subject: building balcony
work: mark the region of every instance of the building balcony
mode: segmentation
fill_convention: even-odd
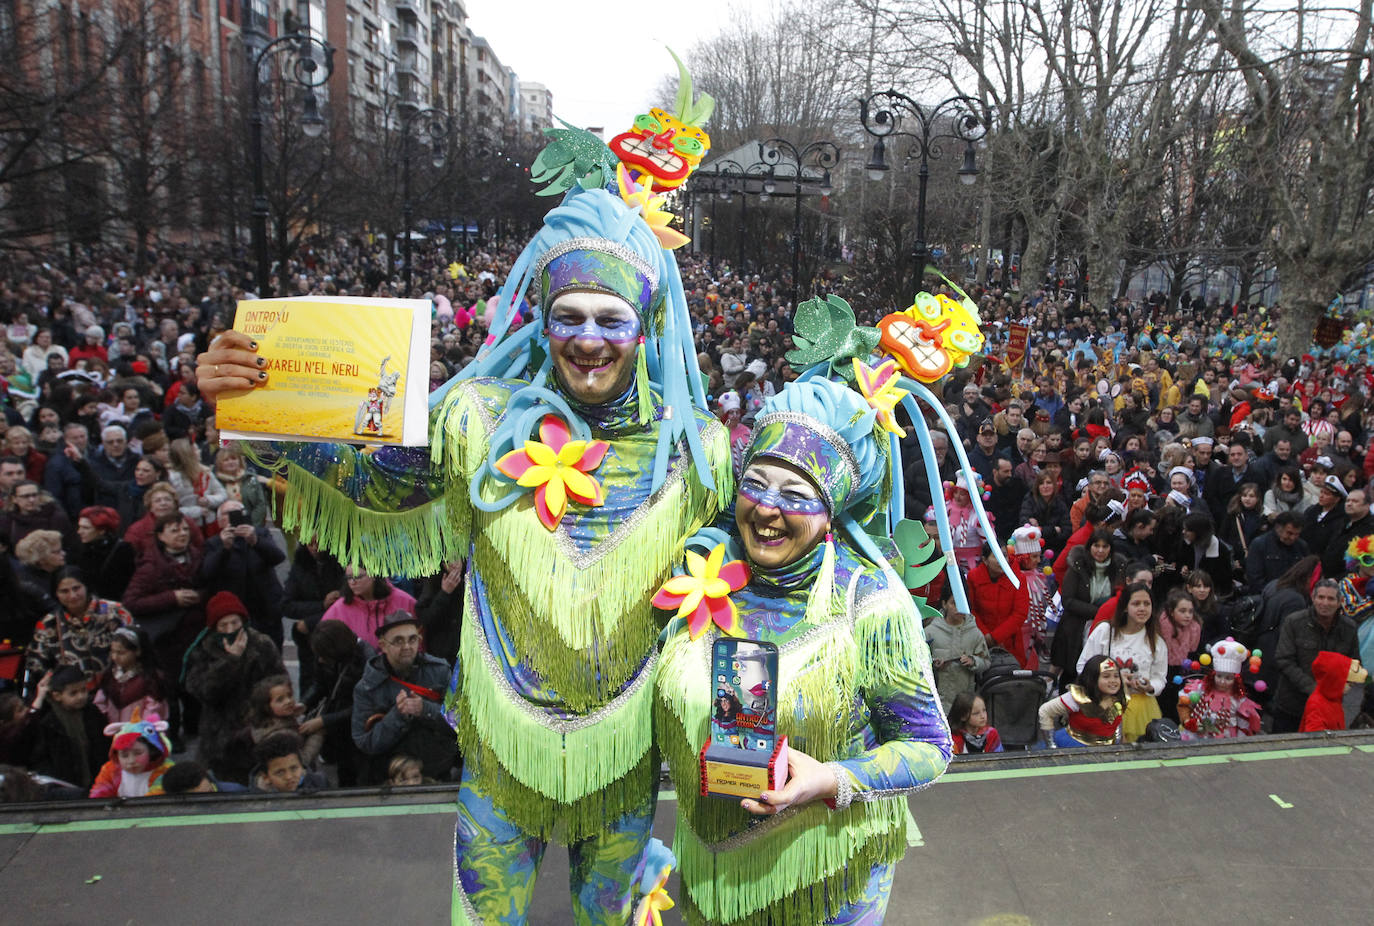
[[[395,39],[398,45],[418,46],[420,42],[420,28],[416,22],[402,19],[394,33]]]
[[[398,18],[404,23],[406,19],[417,20],[423,14],[422,3],[418,0],[395,0],[395,8]]]

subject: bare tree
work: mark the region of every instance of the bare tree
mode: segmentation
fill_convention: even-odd
[[[1278,348],[1285,355],[1301,354],[1328,305],[1363,276],[1374,255],[1374,123],[1374,46],[1371,42],[1371,0],[1312,13],[1302,7],[1263,14],[1241,2],[1199,1],[1217,40],[1241,72],[1250,102],[1242,124],[1246,141],[1253,151],[1247,182],[1266,192],[1273,219],[1267,242],[1279,274],[1287,323],[1280,328]]]

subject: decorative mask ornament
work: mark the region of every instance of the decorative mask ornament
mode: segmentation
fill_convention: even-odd
[[[636,179],[642,184],[649,178],[655,191],[664,192],[680,186],[700,163],[710,147],[709,135],[700,127],[714,110],[714,99],[706,93],[693,101],[693,87],[690,75],[680,59],[669,49],[679,69],[679,86],[676,101],[676,112],[671,114],[657,107],[637,116],[630,130],[613,137],[609,145],[610,150],[628,168],[638,175]]]
[[[922,292],[916,296],[912,306],[903,311],[886,316],[878,324],[881,334],[880,349],[893,358],[915,380],[928,383],[936,381],[955,367],[966,366],[971,355],[980,350],[983,344],[976,311],[967,303],[962,303],[942,294],[934,295]]]

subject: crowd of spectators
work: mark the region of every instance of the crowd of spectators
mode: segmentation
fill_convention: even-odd
[[[452,779],[460,761],[439,707],[456,651],[461,564],[422,580],[377,576],[336,561],[309,537],[284,537],[275,522],[281,479],[218,438],[214,409],[195,388],[195,357],[232,319],[242,264],[213,255],[157,251],[137,277],[130,254],[100,248],[70,259],[13,256],[0,263],[0,677],[0,763],[50,777],[49,793],[88,793],[106,760],[124,762],[105,729],[153,714],[167,723],[176,761],[155,779],[166,791],[272,790]],[[1368,493],[1374,469],[1374,406],[1367,403],[1372,377],[1357,339],[1295,359],[1271,355],[1276,311],[1156,298],[1097,310],[1048,286],[1027,294],[976,288],[989,355],[939,382],[954,429],[929,421],[942,486],[930,487],[915,439],[905,446],[907,511],[917,518],[944,504],[954,522],[954,551],[968,578],[970,614],[957,611],[943,579],[919,590],[942,614],[928,625],[942,701],[962,719],[960,742],[981,749],[979,680],[1009,662],[1047,670],[1061,689],[1115,645],[1132,653],[1132,687],[1157,697],[1164,716],[1174,716],[1174,681],[1214,642],[1232,635],[1263,651],[1265,729],[1296,730],[1320,649],[1357,656],[1357,625],[1373,611],[1363,587],[1374,566],[1347,567],[1348,541],[1374,532]],[[681,255],[706,391],[739,452],[762,401],[792,379],[790,282]],[[519,251],[496,243],[454,259],[445,249],[419,248],[415,289],[435,299],[430,382],[439,385],[474,356],[485,338],[491,300]],[[381,245],[341,241],[305,250],[276,283],[285,294],[402,295]],[[849,299],[862,325],[900,308],[866,301],[863,279],[836,268],[813,285]],[[1014,324],[1033,332],[1023,361],[1003,364]],[[985,537],[972,514],[971,493],[981,494],[995,533]],[[1019,590],[988,555],[993,545],[1007,547]],[[957,442],[978,474],[975,486],[956,474]],[[1014,532],[1037,528],[1036,547]]]

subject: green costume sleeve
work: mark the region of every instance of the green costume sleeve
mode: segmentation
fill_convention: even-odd
[[[485,452],[484,409],[478,408],[483,399],[475,389],[458,387],[441,407],[431,413],[431,447],[364,450],[346,444],[290,443],[278,446],[287,477],[287,491],[282,507],[282,528],[298,532],[303,539],[317,538],[322,546],[345,563],[359,563],[375,574],[394,576],[424,576],[440,571],[447,562],[467,557],[472,518],[466,477],[472,458]]]
[[[870,727],[876,744],[859,755],[833,763],[840,781],[840,805],[847,803],[849,798],[871,800],[917,789],[936,780],[948,766],[952,749],[951,736],[932,681],[929,651],[910,597],[890,591],[877,595],[877,602],[856,623],[859,683],[870,715]]]

